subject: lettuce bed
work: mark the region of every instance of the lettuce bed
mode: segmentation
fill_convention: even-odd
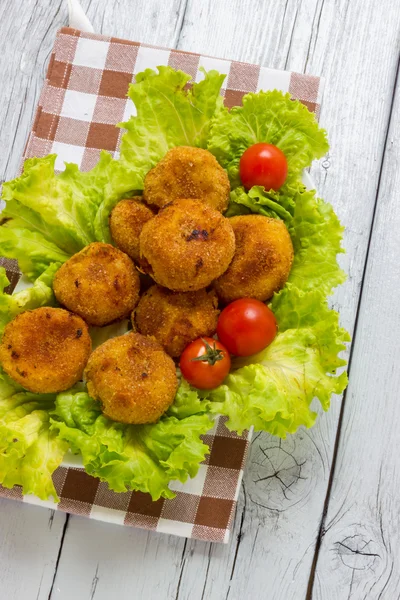
[[[204,73],[204,79],[187,90],[190,75],[161,66],[158,73],[147,69],[128,90],[138,114],[122,125],[125,129],[118,161],[103,151],[97,165],[90,172],[80,172],[77,166],[69,163],[61,175],[54,172],[55,155],[26,160],[22,176],[3,185],[3,198],[6,202],[0,234],[0,255],[18,259],[21,270],[33,284],[31,288],[10,296],[0,292],[0,331],[19,311],[55,304],[51,281],[60,264],[92,241],[111,242],[107,215],[119,199],[142,192],[145,175],[174,145],[202,146],[214,154],[229,175],[232,191],[227,216],[256,213],[282,219],[289,229],[296,254],[288,283],[270,302],[279,324],[279,334],[267,349],[248,360],[237,360],[225,384],[209,393],[199,392],[182,380],[172,407],[156,425],[129,426],[113,422],[102,415],[97,403],[89,397],[83,384],[58,395],[38,395],[25,391],[0,371],[0,483],[5,486],[21,485],[24,493],[32,493],[43,499],[56,495],[51,476],[68,449],[81,454],[87,472],[107,482],[114,491],[138,490],[150,493],[153,499],[174,497],[168,482],[194,476],[208,449],[199,436],[207,432],[215,415],[227,415],[227,427],[240,433],[251,426],[284,438],[302,425],[311,428],[317,416],[309,407],[316,396],[327,411],[332,393],[341,393],[347,384],[346,372],[336,373],[346,362],[339,356],[350,336],[339,325],[339,315],[328,307],[327,297],[345,278],[337,263],[343,230],[331,206],[301,184],[301,172],[329,149],[325,133],[305,106],[278,91],[245,95],[242,106],[227,110],[223,105],[220,90],[224,76],[214,71]],[[254,187],[247,192],[240,185],[238,170],[240,156],[247,147],[259,141],[274,143],[286,154],[289,169],[286,184],[277,192]],[[1,290],[9,283],[1,272]]]

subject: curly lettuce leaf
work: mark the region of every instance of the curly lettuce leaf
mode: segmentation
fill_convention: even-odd
[[[121,124],[127,131],[122,138],[120,156],[123,163],[134,166],[138,178],[133,183],[133,189],[143,189],[143,179],[147,172],[174,146],[195,146],[205,148],[208,140],[211,121],[217,108],[222,106],[222,99],[220,95],[220,89],[225,76],[213,71],[205,73],[205,78],[200,82],[187,89],[191,76],[167,66],[159,66],[158,73],[148,68],[136,76],[136,83],[130,85],[128,95],[135,104],[137,115],[132,117],[126,122]]]
[[[33,281],[54,263],[61,264],[70,258],[70,255],[59,249],[54,243],[47,240],[42,234],[28,230],[15,227],[8,227],[10,221],[0,227],[0,256],[17,259],[18,263],[20,269],[29,280]]]
[[[118,200],[142,189],[145,175],[174,145],[190,145],[209,148],[227,170],[233,187],[228,215],[256,213],[284,220],[290,231],[295,249],[295,258],[288,284],[271,302],[281,330],[274,342],[259,355],[238,362],[224,385],[209,393],[200,393],[182,381],[173,404],[164,418],[154,425],[129,426],[113,422],[103,416],[98,406],[83,389],[70,390],[50,399],[28,394],[5,379],[0,385],[0,431],[1,451],[0,474],[8,484],[25,472],[25,490],[38,489],[39,494],[53,494],[50,483],[53,466],[68,445],[81,454],[87,472],[107,482],[114,491],[134,489],[150,493],[154,499],[174,496],[167,484],[174,479],[184,480],[195,475],[207,449],[199,437],[210,427],[209,413],[228,415],[228,428],[241,432],[253,425],[282,437],[303,425],[310,427],[316,417],[310,406],[315,396],[327,410],[332,393],[340,393],[346,385],[346,374],[336,372],[345,362],[340,356],[349,335],[339,326],[337,313],[328,309],[325,297],[344,277],[336,262],[343,230],[331,207],[299,183],[302,169],[327,151],[326,135],[303,105],[276,91],[245,95],[242,107],[224,110],[219,92],[224,76],[212,71],[187,92],[189,76],[162,66],[158,73],[148,70],[138,76],[129,93],[136,106],[137,116],[126,122],[119,161],[103,153],[98,165],[88,173],[81,173],[75,165],[68,165],[62,174],[54,173],[54,156],[27,161],[23,175],[4,186],[3,196],[6,201],[6,221],[0,228],[0,254],[19,259],[22,270],[33,279],[54,263],[25,295],[9,302],[0,296],[0,327],[21,310],[52,302],[51,282],[52,272],[73,253],[92,241],[111,241],[108,223],[109,213]],[[280,147],[288,158],[289,172],[287,183],[277,192],[256,187],[247,192],[240,185],[238,170],[240,156],[247,147],[258,141],[267,141]],[[40,478],[34,482],[31,466],[36,461]],[[45,442],[51,449],[49,461],[45,454]],[[3,404],[13,397],[15,403]],[[0,273],[0,282],[7,283]]]
[[[0,334],[2,332],[6,324],[18,314],[27,310],[31,310],[43,306],[52,306],[56,303],[52,287],[52,283],[54,276],[60,265],[59,263],[54,263],[34,282],[33,286],[11,295],[4,293],[4,289],[9,285],[5,270],[2,266],[0,270]]]
[[[288,286],[274,299],[272,306],[277,318],[280,332],[270,346],[260,353],[246,359],[238,359],[235,365],[240,367],[231,373],[224,384],[209,394],[211,413],[228,415],[227,427],[240,433],[252,425],[257,430],[265,430],[280,437],[285,437],[287,433],[293,433],[302,425],[310,428],[315,422],[316,414],[310,407],[312,400],[317,397],[325,411],[329,408],[331,395],[341,393],[347,385],[347,373],[336,374],[338,368],[346,362],[337,355],[343,350],[350,336],[338,325],[338,313],[329,309],[322,292],[316,290],[311,292],[301,292],[294,287]]]
[[[291,224],[295,206],[295,194],[296,187],[286,185],[278,191],[271,190],[267,191],[260,186],[253,186],[247,193],[242,186],[233,189],[230,195],[230,203],[225,216],[229,217],[237,215],[254,213],[273,218],[279,218],[283,220],[288,227]]]
[[[275,145],[282,150],[288,160],[288,173],[287,182],[290,183],[300,178],[302,170],[310,165],[312,160],[323,157],[329,148],[325,131],[319,127],[314,114],[309,111],[304,105],[297,100],[293,101],[289,95],[275,90],[266,92],[251,93],[244,96],[242,102],[242,106],[234,107],[230,110],[220,110],[215,116],[207,148],[213,153],[221,165],[226,168],[233,188],[240,186],[239,169],[240,157],[248,147],[258,142],[266,142]]]
[[[24,391],[3,373],[0,371],[0,483],[7,488],[11,488],[17,485],[22,486],[22,494],[33,494],[43,500],[53,497],[55,501],[59,501],[52,479],[52,475],[56,468],[60,465],[69,445],[57,436],[56,432],[50,430],[50,422],[49,411],[54,408],[54,395],[39,395]]]
[[[195,415],[180,419],[173,416],[164,417],[158,423],[150,425],[130,426],[114,422],[102,415],[99,405],[83,391],[72,390],[58,395],[55,410],[52,414],[52,430],[69,443],[73,452],[82,454],[83,463],[87,472],[107,482],[110,488],[117,492],[136,490],[150,493],[154,501],[161,497],[171,498],[175,495],[168,487],[169,481],[178,479],[183,483],[189,476],[194,477],[209,448],[199,438],[210,429],[210,420],[208,415]]]
[[[99,205],[94,220],[94,231],[96,240],[107,243],[113,243],[110,231],[109,222],[109,215],[116,204],[123,198],[137,196],[141,194],[141,190],[135,189],[135,179],[136,175],[131,174],[135,172],[120,160],[114,160],[107,166],[107,180],[104,189],[103,199]]]
[[[25,161],[24,170],[21,176],[4,184],[2,196],[6,203],[3,215],[6,220],[0,228],[0,255],[16,258],[24,274],[33,279],[39,275],[53,262],[65,262],[70,256],[97,239],[95,229],[96,215],[103,200],[106,187],[110,177],[112,158],[107,152],[102,152],[99,162],[91,171],[81,172],[75,164],[69,163],[63,172],[58,174],[54,171],[56,155],[52,154],[42,158],[33,158]]]
[[[330,204],[317,197],[314,190],[309,191],[301,184],[295,196],[295,208],[292,222],[289,228],[294,248],[294,260],[289,278],[289,282],[294,284],[298,289],[305,291],[317,289],[327,295],[331,293],[333,288],[345,281],[346,275],[338,265],[337,260],[337,254],[344,252],[341,243],[344,229]]]
[[[184,379],[182,379],[179,386],[173,403],[169,409],[168,414],[179,419],[183,419],[191,415],[208,413],[209,408],[209,404],[206,398],[201,397],[198,391],[194,388]]]
[[[339,326],[339,313],[329,307],[322,291],[317,289],[306,292],[301,291],[292,284],[288,283],[279,293],[274,295],[270,307],[274,313],[277,320],[280,334],[288,330],[311,328],[317,340],[319,349],[319,360],[328,373],[335,374],[338,368],[346,365],[347,361],[338,355],[346,349],[346,342],[350,342],[350,336],[346,329]]]

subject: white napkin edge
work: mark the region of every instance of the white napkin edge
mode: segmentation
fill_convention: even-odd
[[[94,33],[94,28],[90,21],[86,15],[78,0],[68,0],[69,22],[69,27],[80,30],[84,32],[90,33]]]

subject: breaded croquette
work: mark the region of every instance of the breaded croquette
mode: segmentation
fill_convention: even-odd
[[[235,249],[235,238],[230,221],[208,205],[192,199],[181,199],[165,207],[152,219],[145,224],[140,235],[140,249],[142,265],[158,284],[175,291],[195,291],[207,286],[227,269],[233,257]]]
[[[234,257],[227,271],[215,281],[214,286],[220,300],[225,304],[244,297],[250,297],[263,301],[271,298],[273,294],[284,286],[288,278],[293,260],[293,247],[289,233],[283,221],[259,215],[233,216],[230,221],[235,234],[236,248]]]
[[[169,150],[163,159],[146,175],[144,185],[144,199],[148,203],[162,208],[171,201],[182,198],[196,199],[206,203],[215,209],[221,212],[225,211],[229,203],[230,184],[226,173],[209,151],[199,148],[183,146],[179,146]]]
[[[102,326],[128,316],[136,305],[139,297],[139,276],[133,263],[127,255],[111,245],[98,242],[89,245],[66,261],[56,273],[53,284],[54,292],[59,303],[80,316],[90,325],[97,326]]]
[[[122,200],[115,206],[110,215],[109,222],[111,235],[117,247],[128,255],[137,263],[139,263],[139,236],[145,222],[154,217],[155,212],[143,202],[141,196]]]
[[[78,316],[60,308],[43,307],[34,310],[21,313],[6,325],[0,347],[0,362],[5,372],[24,388],[34,393],[55,393],[68,389],[81,379],[85,367],[91,351],[91,340],[86,323]]]
[[[85,371],[89,395],[101,402],[103,413],[110,419],[124,423],[133,424],[155,423],[173,402],[178,384],[175,366],[173,360],[165,353],[160,344],[153,339],[139,334],[131,332],[125,335],[110,339],[97,348],[91,355]]]
[[[132,316],[133,325],[137,327],[141,334],[154,336],[168,354],[173,357],[179,357],[186,346],[192,341],[201,336],[212,336],[216,330],[219,312],[217,308],[218,302],[215,291],[208,292],[204,289],[194,292],[174,292],[154,284],[141,298],[137,307]]]

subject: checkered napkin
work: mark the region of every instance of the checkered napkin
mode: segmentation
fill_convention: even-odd
[[[214,69],[227,75],[222,91],[225,105],[229,107],[239,104],[244,93],[277,88],[300,100],[312,111],[318,115],[322,93],[322,82],[318,77],[274,70],[254,65],[146,45],[135,42],[86,33],[70,28],[62,28],[57,35],[35,119],[26,147],[24,158],[57,153],[56,169],[63,170],[64,161],[78,163],[81,169],[88,170],[97,163],[101,149],[105,149],[117,158],[122,131],[114,126],[135,114],[135,107],[126,94],[129,83],[135,81],[135,74],[147,68],[168,65],[189,73],[195,81],[200,81],[203,76],[199,68]],[[0,495],[105,521],[210,541],[228,542],[250,437],[246,435],[241,437],[228,431],[224,424],[225,420],[221,417],[203,440],[210,446],[210,453],[200,467],[198,475],[184,484],[172,482],[170,486],[176,493],[176,499],[152,502],[149,495],[137,492],[115,493],[110,491],[105,483],[91,477],[79,466],[61,466],[54,474],[54,483],[61,500],[58,505],[29,496],[23,496],[19,487],[10,490],[0,487]],[[17,279],[15,263],[7,262],[5,265],[14,286]]]

